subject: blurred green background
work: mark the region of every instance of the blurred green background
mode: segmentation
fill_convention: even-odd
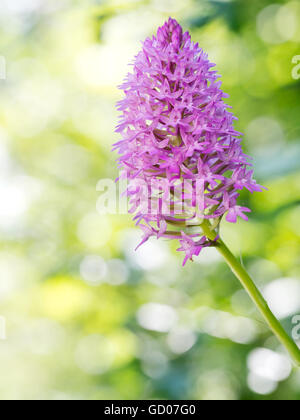
[[[249,222],[222,226],[223,236],[251,273],[290,334],[293,316],[300,313],[300,85],[292,58],[300,54],[300,2],[268,0],[98,0],[1,0],[0,25],[0,196],[0,399],[181,399],[216,400],[300,399],[300,371],[294,369],[227,267],[212,249],[206,249],[194,263],[181,268],[182,255],[177,255],[167,241],[152,241],[134,253],[140,234],[128,216],[97,214],[97,180],[117,177],[116,155],[110,152],[112,144],[119,138],[113,132],[118,118],[115,105],[122,95],[117,89],[143,39],[154,33],[169,15],[177,19],[207,52],[222,76],[224,90],[230,94],[229,102],[238,118],[237,129],[245,133],[244,148],[253,156],[258,180],[269,188],[268,192],[243,196],[240,202],[254,209]]]

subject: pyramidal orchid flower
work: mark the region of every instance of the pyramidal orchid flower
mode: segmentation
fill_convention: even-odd
[[[223,100],[228,97],[222,90],[218,75],[206,54],[198,45],[193,43],[188,32],[184,33],[180,25],[172,18],[165,25],[158,29],[157,36],[145,41],[142,49],[135,59],[132,72],[121,87],[126,96],[119,104],[119,109],[122,113],[117,130],[122,136],[122,140],[115,145],[121,156],[119,160],[123,177],[127,177],[129,181],[128,195],[132,206],[131,211],[136,214],[137,223],[146,233],[143,242],[152,236],[170,238],[179,241],[182,246],[179,250],[184,252],[190,258],[185,258],[184,263],[200,252],[202,248],[215,245],[199,228],[195,235],[195,221],[214,219],[217,224],[226,213],[226,221],[235,223],[238,217],[248,220],[246,214],[250,209],[238,206],[237,201],[241,190],[245,188],[252,192],[263,190],[253,178],[253,172],[248,158],[242,151],[240,138],[241,134],[235,130],[233,123],[237,118],[228,110],[229,106]],[[185,203],[185,208],[180,212],[173,211],[178,200]],[[144,205],[140,206],[142,200]]]
[[[118,105],[121,115],[117,130],[122,139],[113,146],[119,153],[118,161],[121,172],[121,177],[128,180],[127,194],[134,219],[143,232],[142,245],[151,237],[162,238],[179,241],[178,251],[185,253],[184,264],[200,254],[203,248],[213,246],[222,254],[231,269],[245,288],[272,330],[294,359],[300,366],[300,351],[271,312],[263,297],[244,268],[219,237],[218,226],[223,217],[229,223],[235,223],[239,217],[246,220],[250,209],[239,205],[238,201],[241,190],[246,189],[252,193],[263,191],[253,178],[253,171],[250,159],[242,150],[241,141],[242,134],[234,128],[235,117],[225,102],[228,95],[221,89],[222,83],[207,55],[197,44],[193,43],[188,32],[184,32],[176,20],[170,18],[158,31],[156,36],[146,39],[133,64],[133,69],[121,87],[125,95]]]

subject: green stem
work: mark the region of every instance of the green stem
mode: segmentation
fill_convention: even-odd
[[[240,281],[259,310],[267,324],[281,343],[287,350],[297,366],[300,367],[300,350],[295,343],[287,333],[270,309],[267,303],[249,275],[244,268],[228,248],[222,240],[218,240],[216,244],[216,248],[224,258],[232,271]],[[208,221],[204,221],[201,226],[205,235],[211,240],[215,240],[217,236],[216,232],[212,230]]]

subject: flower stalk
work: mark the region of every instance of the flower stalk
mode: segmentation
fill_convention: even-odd
[[[224,258],[234,275],[237,277],[263,317],[265,321],[278,339],[288,352],[297,367],[300,367],[300,350],[296,344],[284,329],[272,312],[269,307],[263,296],[246,270],[221,239],[218,239],[215,246],[218,251]],[[204,233],[210,240],[215,240],[218,235],[211,227],[208,221],[204,221],[201,226]]]

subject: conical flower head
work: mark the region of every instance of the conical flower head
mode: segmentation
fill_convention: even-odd
[[[133,65],[133,72],[129,74],[121,88],[126,96],[117,106],[122,113],[121,119],[116,131],[123,137],[115,146],[120,155],[119,162],[123,177],[128,179],[127,194],[130,198],[131,212],[135,214],[135,220],[144,232],[143,243],[152,236],[178,240],[182,246],[178,249],[186,254],[185,262],[201,252],[203,247],[216,245],[201,232],[201,221],[209,219],[216,227],[225,214],[227,222],[236,222],[238,216],[248,220],[245,214],[251,210],[236,204],[240,191],[245,188],[251,192],[263,190],[252,178],[253,173],[249,159],[242,151],[240,138],[241,134],[234,129],[234,115],[228,111],[229,106],[223,100],[228,97],[222,90],[218,75],[206,54],[198,45],[193,43],[188,32],[184,33],[180,25],[172,18],[158,30],[156,37],[146,40]]]

